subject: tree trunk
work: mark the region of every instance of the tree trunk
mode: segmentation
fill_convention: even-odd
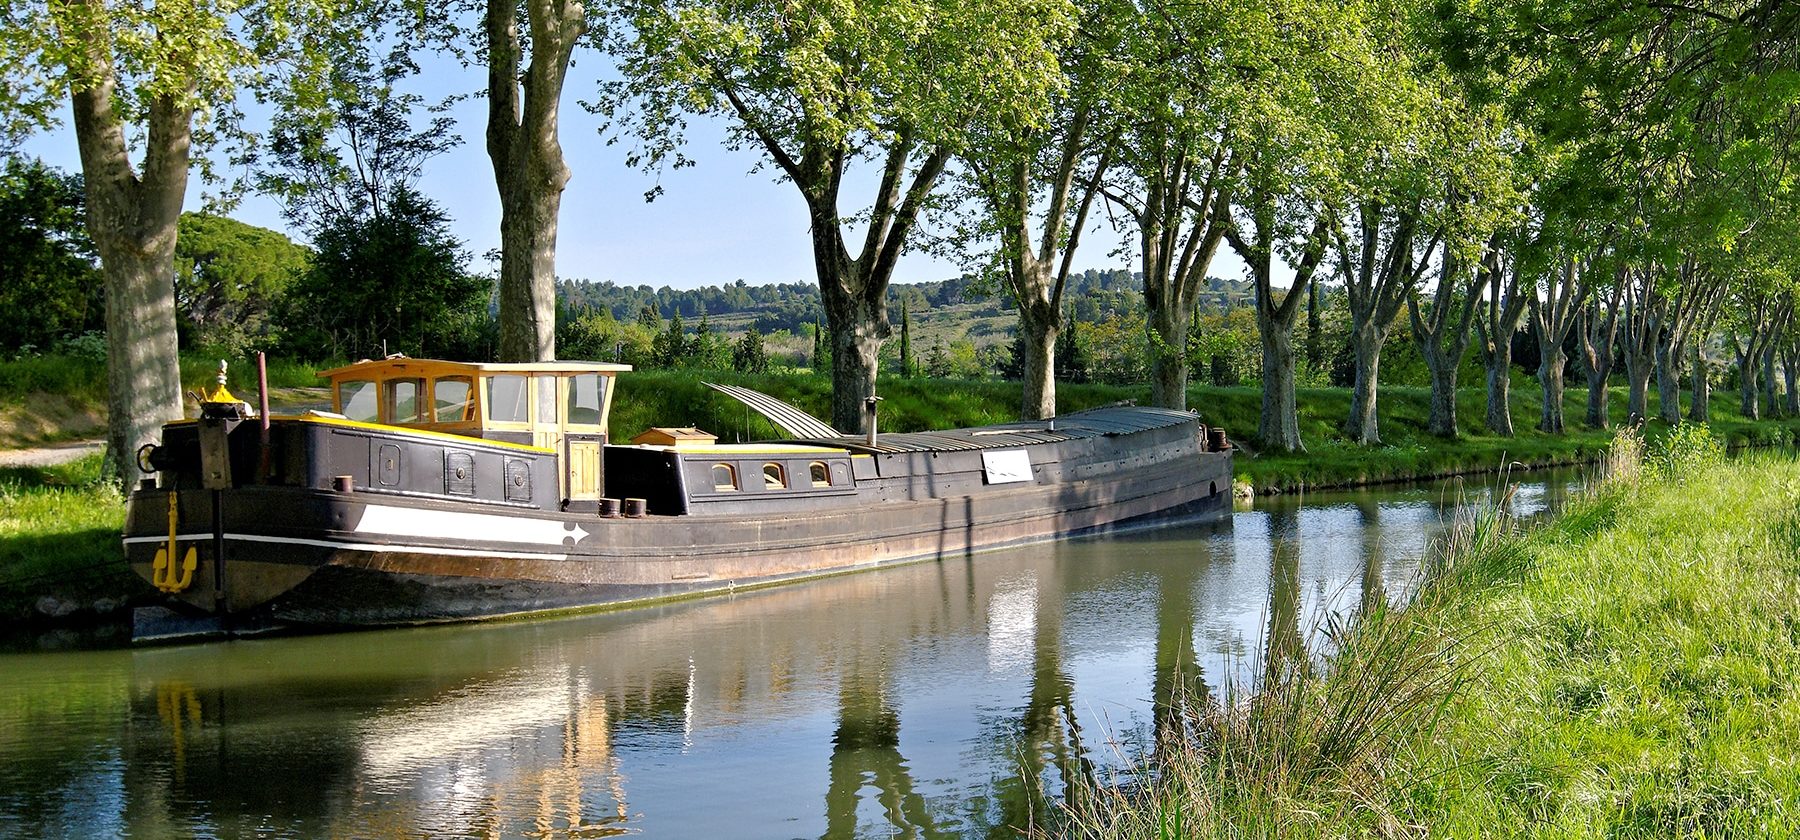
[[[1641,423],[1647,419],[1647,399],[1649,380],[1652,373],[1653,364],[1648,354],[1641,354],[1626,352],[1626,368],[1628,384],[1628,415],[1631,423]]]
[[[1021,304],[1020,315],[1023,387],[1020,418],[1028,420],[1055,418],[1057,411],[1054,366],[1055,349],[1059,332],[1056,310],[1052,307],[1040,307]]]
[[[1591,372],[1586,375],[1587,383],[1587,396],[1585,418],[1585,424],[1592,429],[1607,429],[1610,425],[1610,397],[1607,372],[1595,373]]]
[[[847,282],[837,277],[828,277],[821,268],[821,289],[832,288],[833,292],[822,295],[827,315],[833,385],[832,404],[832,425],[841,431],[854,434],[866,431],[866,400],[875,395],[880,347],[891,331],[883,297],[871,300],[866,296],[845,294],[844,286],[866,288],[866,282]],[[841,266],[846,274],[855,271],[852,266]]]
[[[1183,411],[1187,409],[1186,388],[1190,376],[1187,352],[1191,312],[1179,305],[1166,304],[1152,309],[1147,320],[1147,327],[1151,344],[1151,402],[1157,406]]]
[[[1762,385],[1770,416],[1778,418],[1784,416],[1783,406],[1778,397],[1778,381],[1776,377],[1776,346],[1775,341],[1771,340],[1764,346],[1762,362]]]
[[[1353,386],[1351,412],[1345,428],[1346,436],[1354,443],[1365,445],[1376,445],[1380,444],[1377,411],[1377,384],[1381,348],[1386,336],[1384,331],[1378,329],[1371,324],[1365,324],[1354,331],[1351,336],[1355,359],[1355,372]]]
[[[1655,358],[1656,384],[1661,418],[1670,425],[1678,424],[1682,416],[1679,400],[1680,392],[1677,359],[1669,341],[1664,340],[1657,343]]]
[[[1268,448],[1299,452],[1304,449],[1298,429],[1294,353],[1291,326],[1285,327],[1274,319],[1259,317],[1258,322],[1262,351],[1262,395],[1259,440]]]
[[[1488,356],[1486,365],[1487,377],[1487,399],[1486,426],[1496,434],[1507,437],[1514,436],[1514,429],[1510,413],[1510,375],[1511,355],[1510,340],[1495,341],[1493,350]]]
[[[1800,348],[1791,344],[1782,351],[1782,366],[1784,382],[1786,389],[1785,399],[1788,416],[1800,418],[1800,391],[1796,387],[1800,382]]]
[[[1691,366],[1691,403],[1689,408],[1688,417],[1691,421],[1703,423],[1708,421],[1710,406],[1710,374],[1703,351],[1703,341],[1695,341],[1692,349]]]
[[[1431,388],[1428,433],[1447,438],[1455,438],[1458,433],[1456,416],[1457,386],[1457,365],[1439,365],[1431,368],[1430,373]]]
[[[127,489],[141,478],[135,453],[143,444],[159,441],[162,424],[183,417],[173,282],[174,219],[169,221],[165,247],[153,242],[135,253],[123,253],[117,248],[100,247],[106,290],[108,412],[107,458]]]
[[[1543,394],[1543,401],[1539,426],[1540,431],[1553,434],[1563,434],[1565,430],[1563,405],[1564,371],[1566,364],[1566,355],[1558,344],[1542,356],[1538,372]]]
[[[1759,392],[1757,354],[1754,349],[1746,353],[1739,353],[1740,414],[1745,418],[1752,420],[1760,419],[1758,393]]]
[[[539,0],[526,2],[531,55],[527,69],[520,73],[523,48],[515,3],[489,0],[485,20],[489,45],[489,115],[487,145],[501,204],[501,260],[499,284],[499,359],[505,363],[555,360],[555,256],[561,195],[570,177],[558,139],[559,100],[574,44],[586,31],[585,9],[581,2],[555,3]]]
[[[92,86],[71,89],[73,121],[85,180],[88,231],[101,258],[106,300],[108,398],[107,458],[126,490],[142,479],[135,454],[142,445],[159,440],[162,424],[183,417],[174,292],[174,248],[188,181],[193,111],[179,104],[186,95],[165,96],[152,102],[143,141],[145,150],[142,178],[133,172],[124,126],[114,106],[116,82],[107,34],[96,27],[85,47],[93,71]]]

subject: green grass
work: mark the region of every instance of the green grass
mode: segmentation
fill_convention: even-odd
[[[31,614],[39,597],[52,596],[87,606],[100,599],[125,599],[148,589],[126,566],[119,541],[123,523],[123,502],[117,490],[101,476],[101,455],[95,454],[57,467],[0,469],[0,619],[18,620]]]
[[[1491,515],[1461,530],[1461,542],[1438,555],[1437,574],[1407,608],[1374,613],[1299,664],[1276,671],[1259,696],[1235,705],[1195,709],[1187,737],[1166,747],[1139,788],[1093,790],[1089,805],[1071,812],[1068,834],[1100,838],[1361,836],[1543,838],[1786,837],[1800,834],[1800,550],[1800,464],[1787,457],[1760,455],[1733,462],[1675,457],[1672,470],[1649,468],[1635,481],[1605,488],[1538,532],[1514,537]]]

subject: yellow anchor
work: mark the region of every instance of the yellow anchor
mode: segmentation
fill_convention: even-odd
[[[197,566],[197,553],[195,548],[190,546],[182,558],[179,570],[175,568],[174,559],[177,555],[178,494],[172,490],[168,495],[169,504],[168,510],[169,538],[166,547],[159,548],[153,561],[152,583],[159,590],[170,593],[179,593],[190,586]]]

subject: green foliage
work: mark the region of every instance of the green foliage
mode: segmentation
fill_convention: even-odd
[[[753,324],[733,346],[732,355],[732,369],[742,373],[760,374],[767,373],[769,369],[769,359],[765,349],[761,334]]]
[[[670,369],[679,367],[687,356],[689,351],[688,340],[680,313],[676,313],[668,323],[666,328],[655,336],[652,345],[652,361],[655,367]]]
[[[659,328],[648,327],[639,322],[621,322],[614,320],[607,310],[583,306],[573,308],[559,301],[556,340],[560,358],[576,360],[621,362],[641,368],[653,366],[654,360],[654,342]]]
[[[1210,384],[1224,386],[1234,385],[1260,377],[1261,347],[1253,309],[1237,308],[1222,314],[1203,313],[1196,316],[1191,325],[1188,344],[1189,364],[1193,371],[1206,371]]]
[[[399,352],[412,356],[475,359],[490,358],[489,280],[466,272],[468,256],[462,244],[448,232],[448,217],[430,199],[403,189],[389,199],[383,213],[365,218],[344,217],[328,221],[313,239],[316,254],[310,267],[294,284],[282,310],[283,346],[296,356],[352,358]]]
[[[231,356],[268,345],[276,330],[270,319],[290,285],[309,268],[310,253],[280,233],[208,213],[184,213],[180,220],[175,256],[176,303],[186,347],[205,347]]]
[[[1676,483],[1716,466],[1724,461],[1724,448],[1705,424],[1684,422],[1673,426],[1650,447],[1647,463],[1651,475],[1660,480]]]
[[[40,162],[8,155],[0,175],[0,310],[7,314],[0,322],[0,355],[49,349],[58,339],[104,328],[103,286],[93,245],[85,228],[85,192],[80,175],[66,175]]]

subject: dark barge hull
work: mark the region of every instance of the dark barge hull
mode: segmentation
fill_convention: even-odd
[[[156,551],[168,543],[169,493],[178,493],[178,548],[197,548],[195,580],[169,599],[186,614],[214,616],[243,629],[289,624],[344,627],[444,622],[613,605],[722,592],[903,562],[948,558],[1066,536],[1223,516],[1230,508],[1231,452],[1208,451],[1205,430],[1192,415],[1151,409],[1109,409],[1064,419],[1055,433],[1008,427],[885,438],[873,448],[848,439],[793,441],[788,457],[811,458],[806,447],[839,447],[854,486],[798,495],[686,492],[642,518],[603,518],[594,513],[486,504],[380,487],[378,462],[347,492],[329,488],[332,473],[408,438],[410,431],[351,430],[294,423],[285,437],[290,451],[276,453],[298,480],[213,490],[180,486],[140,490],[131,497],[125,540],[129,560],[148,579]],[[678,452],[619,446],[617,464],[608,454],[609,481],[626,482],[625,469],[649,475],[657,463],[679,474],[685,457]],[[983,452],[1025,452],[1030,478],[994,485],[983,468]],[[449,444],[481,457],[482,440]],[[695,463],[725,457],[705,452]]]

